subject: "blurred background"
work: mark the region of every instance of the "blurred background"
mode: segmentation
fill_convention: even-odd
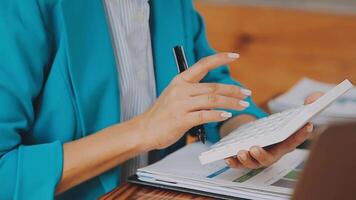
[[[212,46],[219,51],[235,51],[241,53],[241,58],[230,66],[233,77],[238,80],[253,91],[253,98],[257,104],[262,105],[273,97],[286,91],[303,77],[307,77],[328,83],[338,83],[347,77],[356,84],[356,1],[352,0],[195,0],[196,7],[205,20],[208,37]]]

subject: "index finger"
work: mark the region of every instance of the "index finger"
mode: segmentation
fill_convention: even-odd
[[[196,83],[203,79],[206,74],[211,70],[231,62],[235,60],[239,57],[239,54],[235,53],[217,53],[217,54],[206,57],[200,60],[190,68],[179,75],[182,79],[188,82],[195,83]]]

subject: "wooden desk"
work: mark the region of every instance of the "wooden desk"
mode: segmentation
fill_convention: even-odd
[[[159,189],[151,187],[134,185],[134,184],[127,183],[102,197],[100,200],[125,200],[142,199],[147,200],[145,199],[152,200],[168,200],[172,199],[179,200],[213,200],[213,198],[205,197],[189,194],[171,191],[169,190]]]

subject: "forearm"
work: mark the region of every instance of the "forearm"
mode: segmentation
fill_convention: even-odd
[[[112,126],[98,132],[89,136],[75,141],[69,142],[64,144],[63,149],[64,156],[62,177],[57,187],[56,193],[58,194],[67,190],[114,167],[123,162],[149,149],[145,146],[140,138],[140,126],[139,119],[134,119],[129,121]]]
[[[250,122],[256,120],[256,117],[255,117],[251,115],[239,115],[237,116],[232,118],[225,122],[224,123],[220,128],[220,134],[221,138],[225,137],[227,135],[232,131],[238,127],[248,122]]]

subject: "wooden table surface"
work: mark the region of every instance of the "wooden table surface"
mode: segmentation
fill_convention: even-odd
[[[212,200],[213,198],[206,197],[195,195],[178,192],[162,189],[153,188],[153,187],[134,185],[136,184],[127,183],[102,197],[100,200],[134,200],[132,199],[138,200],[142,199],[143,200],[168,200],[172,199],[179,200]]]

